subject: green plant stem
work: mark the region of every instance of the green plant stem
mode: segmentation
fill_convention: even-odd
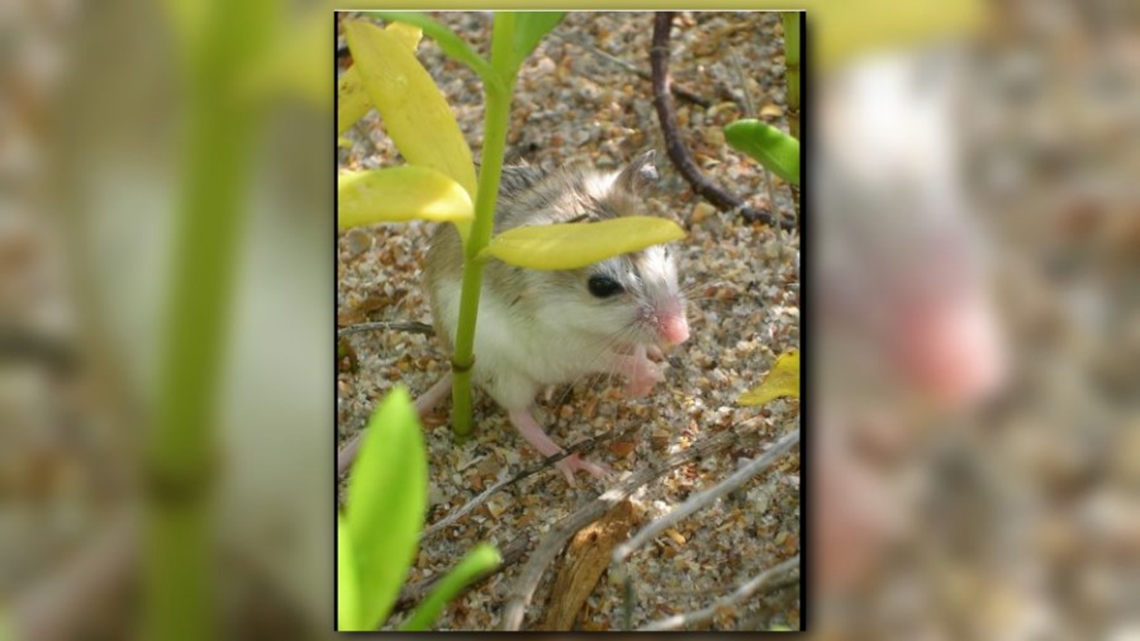
[[[800,137],[801,112],[800,107],[800,72],[801,26],[802,14],[798,12],[789,12],[782,15],[784,33],[786,77],[786,101],[788,126],[790,135],[799,141]],[[796,221],[801,220],[801,207],[800,188],[795,185],[789,185],[793,200]]]
[[[453,394],[452,425],[458,439],[468,439],[472,430],[472,382],[471,369],[474,364],[474,337],[484,265],[477,258],[478,254],[490,241],[493,229],[495,209],[505,149],[514,79],[512,78],[500,84],[485,83],[486,101],[484,123],[484,137],[481,166],[475,208],[475,218],[465,250],[464,268],[456,344],[452,362]]]
[[[788,117],[789,131],[794,138],[800,139],[800,26],[801,14],[797,12],[783,13],[784,40],[785,44],[786,87],[786,103],[788,110]]]

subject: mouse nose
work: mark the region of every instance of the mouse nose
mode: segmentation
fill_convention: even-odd
[[[658,331],[661,337],[668,345],[673,346],[682,344],[689,338],[689,326],[686,318],[684,314],[680,312],[672,312],[661,315],[659,322]]]

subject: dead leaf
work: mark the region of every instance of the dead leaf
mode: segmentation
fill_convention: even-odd
[[[544,620],[536,626],[535,630],[554,631],[570,631],[584,604],[610,563],[611,554],[616,545],[627,538],[634,523],[634,510],[631,502],[627,500],[615,506],[600,519],[579,531],[569,545],[560,570],[554,582]]]

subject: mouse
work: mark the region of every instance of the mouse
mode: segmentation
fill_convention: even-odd
[[[546,387],[575,382],[584,376],[596,374],[621,375],[626,381],[625,391],[632,399],[646,395],[663,379],[663,351],[686,342],[690,334],[685,297],[679,286],[676,249],[665,243],[608,259],[578,269],[557,271],[530,270],[492,259],[485,264],[474,342],[473,381],[502,407],[519,433],[545,458],[565,451],[553,441],[534,417],[536,395]],[[547,170],[527,164],[503,167],[494,223],[495,235],[516,227],[599,221],[634,215],[647,215],[646,191],[658,181],[654,151],[649,149],[615,172],[568,166]],[[434,231],[423,274],[436,334],[450,354],[457,332],[463,265],[463,244],[455,227],[445,223]],[[610,470],[573,453],[556,464],[572,487],[576,471],[584,471],[600,478]],[[422,412],[450,397],[450,375],[445,376],[416,403]]]

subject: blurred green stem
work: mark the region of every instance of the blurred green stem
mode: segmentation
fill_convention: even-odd
[[[143,592],[146,596],[141,638],[171,640],[216,639],[213,484],[220,470],[217,431],[219,388],[237,274],[238,244],[248,211],[245,201],[252,165],[252,135],[255,123],[253,105],[237,101],[234,79],[276,28],[280,0],[262,0],[232,4],[219,0],[202,9],[205,20],[194,41],[182,41],[184,83],[183,162],[161,348],[154,423],[146,443],[144,466],[147,507]]]
[[[465,250],[465,259],[457,336],[452,365],[453,387],[453,405],[452,422],[455,435],[461,440],[469,437],[472,430],[472,382],[471,369],[474,364],[474,336],[482,281],[483,263],[475,258],[489,242],[493,231],[495,209],[506,142],[514,79],[505,79],[501,84],[484,82],[486,100],[484,124],[484,138],[475,210],[475,218]]]
[[[249,128],[242,117],[207,100],[198,100],[192,109],[181,207],[167,311],[155,427],[147,452],[149,525],[146,591],[149,601],[146,639],[214,639],[211,579],[213,564],[212,545],[212,479],[217,476],[217,386],[231,306],[240,229],[247,213],[241,203],[249,162]]]

